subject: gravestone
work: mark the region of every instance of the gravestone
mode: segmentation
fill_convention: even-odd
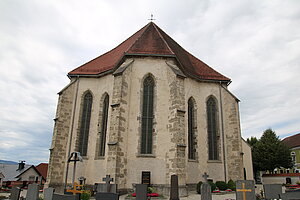
[[[171,178],[171,183],[170,196],[170,200],[179,200],[179,196],[178,181],[178,176],[176,175],[172,175]]]
[[[210,176],[206,174],[208,173],[205,172],[203,176],[204,180],[204,182],[202,184],[200,190],[201,188],[201,200],[212,200],[211,189],[211,187],[207,180],[207,178]]]
[[[80,200],[80,196],[78,195],[71,195],[63,194],[65,195],[61,194],[53,194],[53,196],[52,200]]]
[[[46,188],[44,191],[44,200],[52,200],[53,199],[54,189],[55,188],[48,187],[50,188]]]
[[[19,200],[21,190],[19,189],[21,188],[13,187],[11,191],[11,200]]]
[[[95,195],[95,199],[98,200],[119,200],[119,195],[115,193],[98,193]]]
[[[265,197],[267,199],[281,199],[282,195],[282,185],[280,184],[265,184],[264,186],[263,184]]]
[[[237,181],[236,182],[236,200],[256,200],[255,194],[254,181],[250,180],[239,180]]]
[[[106,177],[105,177],[101,180],[105,181],[106,188],[105,192],[109,192],[110,190],[111,185],[110,182],[113,181],[113,178],[110,178],[110,175],[106,175]]]
[[[149,171],[142,171],[142,179],[141,183],[143,184],[150,185],[151,179],[151,172]]]
[[[27,193],[26,196],[26,200],[37,200],[39,197],[39,189],[38,184],[34,183],[32,185],[31,183],[28,187]]]
[[[299,200],[300,198],[300,189],[296,189],[298,190],[294,190],[286,191],[286,193],[283,193],[282,196],[283,197],[282,200]]]
[[[107,187],[106,183],[97,183],[96,190],[96,192],[99,192],[97,193],[102,192],[117,193],[117,184],[110,184],[109,189],[108,187],[108,191],[107,192]]]
[[[136,199],[139,200],[147,200],[147,185],[145,184],[136,184]]]

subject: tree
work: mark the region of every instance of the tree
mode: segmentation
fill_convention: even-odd
[[[256,138],[247,139],[248,143],[253,146],[252,147],[252,153],[253,165],[254,171],[264,171],[268,170],[272,172],[275,168],[279,168],[282,167],[286,168],[290,168],[293,166],[289,148],[283,143],[281,141],[276,134],[272,129],[268,129],[266,130],[265,130],[261,138],[257,141],[255,141]]]

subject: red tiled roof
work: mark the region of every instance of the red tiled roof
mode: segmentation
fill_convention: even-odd
[[[283,173],[281,174],[263,174],[262,177],[300,177],[300,173]]]
[[[300,133],[297,134],[292,136],[290,136],[282,140],[282,142],[286,144],[287,146],[291,148],[300,146]]]
[[[82,75],[96,75],[107,72],[112,72],[119,66],[126,56],[157,56],[172,57],[176,58],[180,65],[181,69],[187,76],[198,79],[203,80],[224,81],[229,83],[230,79],[224,76],[213,69],[197,58],[195,57],[185,50],[168,35],[152,22],[150,22],[145,26],[130,37],[115,48],[108,52],[90,61],[75,69],[68,74],[69,76]]]
[[[46,181],[48,168],[48,163],[40,163],[39,165],[35,167],[37,170],[42,176]]]

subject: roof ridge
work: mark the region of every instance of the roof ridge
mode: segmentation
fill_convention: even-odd
[[[156,24],[152,22],[150,22],[154,24],[153,25],[155,29],[158,33],[162,39],[163,41],[167,46],[170,51],[175,55],[176,55],[169,45],[166,41],[164,37],[162,35],[158,29]]]
[[[150,22],[141,29],[132,35],[131,37],[135,35],[137,33],[143,29],[144,29],[143,32],[138,36],[140,37],[137,37],[135,41],[126,49],[125,53],[129,51],[129,49],[131,49],[134,45],[142,36],[143,35],[145,34],[146,30],[150,25],[152,22]]]

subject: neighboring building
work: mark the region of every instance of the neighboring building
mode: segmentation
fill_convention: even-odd
[[[42,163],[35,167],[34,165],[26,165],[24,160],[17,164],[0,164],[0,183],[1,181],[3,186],[12,186],[17,185],[23,187],[27,186],[29,184],[34,182],[38,183],[42,185],[46,182],[46,177],[47,173],[48,165],[47,163]],[[2,180],[1,178],[1,173],[3,176]]]
[[[50,154],[49,167],[47,185],[56,188],[56,192],[63,192],[65,182],[72,183],[73,165],[67,165],[67,159],[72,152],[80,152],[83,158],[83,162],[77,162],[75,181],[80,177],[86,177],[86,184],[93,185],[100,182],[105,175],[110,175],[121,190],[132,189],[133,184],[149,182],[160,191],[168,192],[171,174],[178,174],[181,194],[186,194],[187,186],[194,186],[203,179],[202,175],[206,172],[213,181],[223,181],[244,179],[244,164],[251,165],[248,146],[243,149],[240,128],[240,122],[238,100],[227,88],[231,80],[216,71],[185,50],[155,24],[151,22],[112,50],[69,72],[70,83],[59,93],[59,97]],[[246,176],[252,177],[249,171]]]
[[[27,184],[34,183],[32,182],[38,183],[42,185],[45,183],[46,179],[47,172],[48,166],[48,164],[46,163],[42,163],[35,167],[34,165],[33,165],[28,168],[21,173],[17,176],[16,175],[17,181],[20,181],[27,182]]]
[[[1,171],[0,173],[0,189],[2,187],[3,181],[3,180],[5,177],[2,173]]]
[[[300,133],[293,135],[286,138],[281,141],[286,144],[290,149],[293,162],[294,162],[294,166],[292,170],[291,168],[289,171],[290,172],[300,173]]]

